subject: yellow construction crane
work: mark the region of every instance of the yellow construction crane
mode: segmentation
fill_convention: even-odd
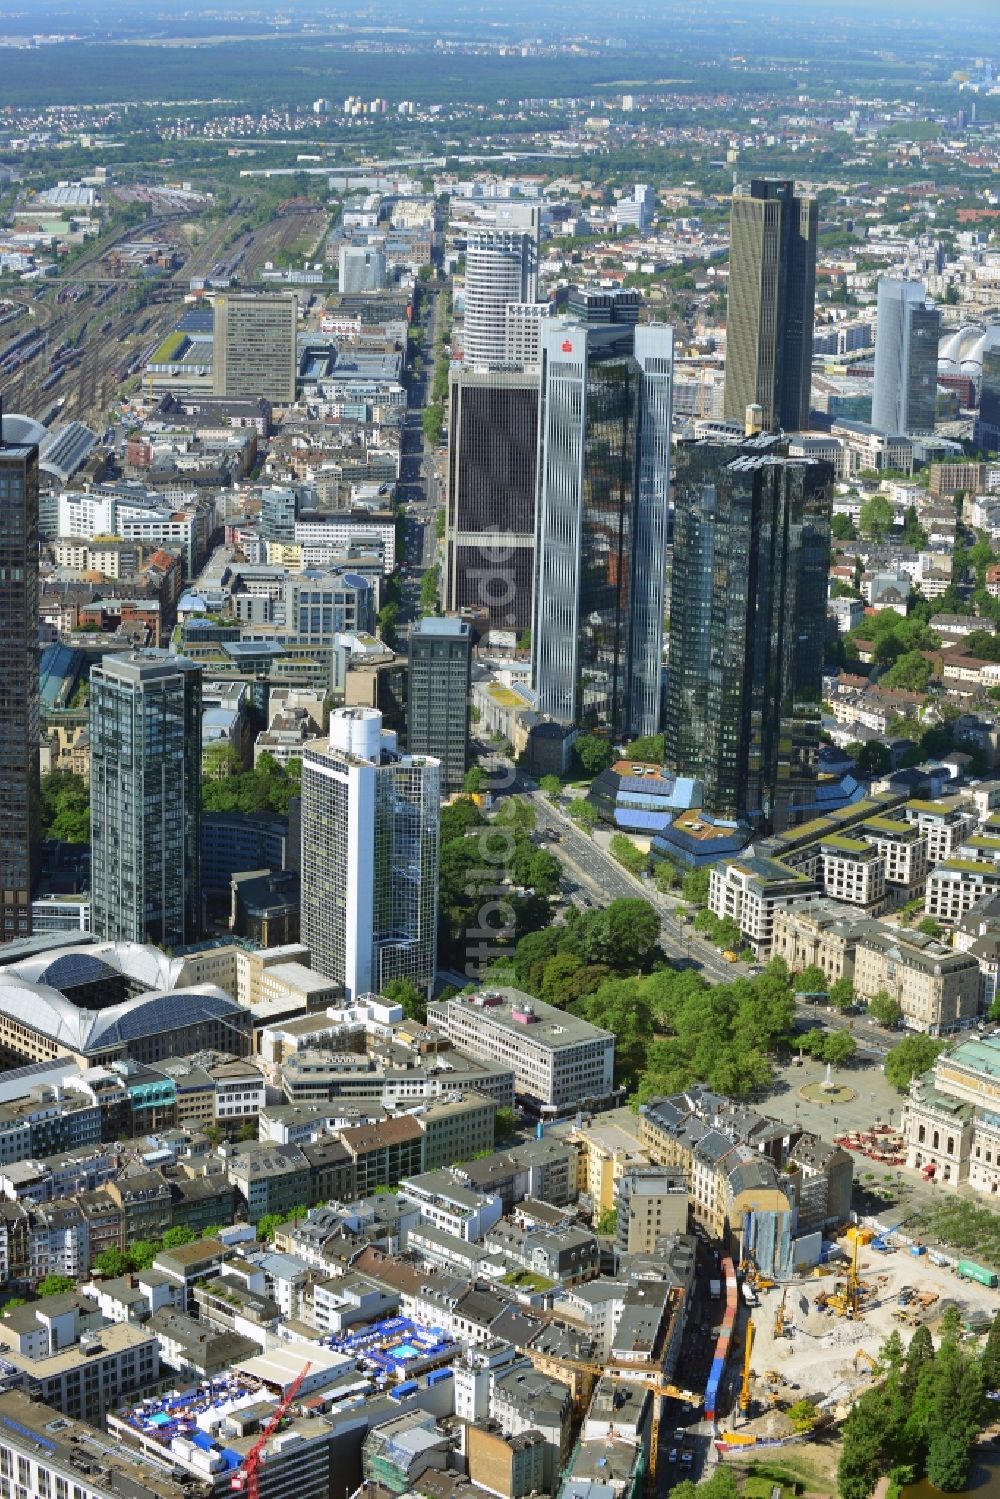
[[[827,1298],[826,1305],[838,1314],[852,1320],[861,1319],[861,1293],[862,1285],[858,1269],[859,1240],[855,1238],[853,1243],[851,1260],[843,1290],[838,1290]]]
[[[785,1309],[787,1288],[782,1291],[780,1303],[775,1313],[774,1326],[774,1334],[775,1338],[779,1338],[783,1337],[785,1330]]]
[[[641,1371],[610,1365],[603,1365],[545,1352],[539,1355],[529,1348],[521,1348],[520,1352],[532,1359],[538,1358],[540,1363],[554,1364],[568,1370],[584,1373],[592,1377],[594,1382],[603,1377],[649,1390],[654,1396],[650,1440],[650,1451],[647,1481],[650,1492],[655,1494],[655,1478],[658,1460],[661,1402],[665,1398],[674,1399],[686,1404],[698,1406],[702,1404],[702,1396],[667,1382],[655,1374],[645,1375]]]
[[[738,1409],[745,1417],[750,1413],[751,1358],[755,1332],[753,1319],[749,1318],[747,1322],[745,1340],[741,1385],[738,1400]]]

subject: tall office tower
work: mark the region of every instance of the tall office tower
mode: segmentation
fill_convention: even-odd
[[[445,606],[448,610],[487,609],[492,626],[522,633],[532,628],[539,391],[538,373],[462,370],[452,375],[450,390]]]
[[[754,178],[749,189],[736,192],[732,202],[724,417],[745,426],[748,408],[760,407],[759,423],[764,430],[808,428],[815,291],[817,208],[814,200],[796,197],[792,181]]]
[[[505,312],[505,328],[504,365],[527,369],[537,369],[540,361],[540,338],[543,321],[552,315],[552,304],[547,302],[508,303]]]
[[[975,430],[975,438],[978,445],[988,451],[1000,450],[1000,327],[992,326],[986,329],[983,342],[979,412]]]
[[[339,292],[348,294],[371,293],[383,290],[386,283],[386,257],[383,252],[370,246],[344,244],[339,249]]]
[[[505,357],[507,305],[534,301],[536,297],[539,235],[539,211],[537,207],[517,206],[496,210],[492,225],[470,229],[467,237],[466,256],[463,348],[466,365],[503,364]]]
[[[146,650],[120,656],[106,656],[90,673],[92,923],[98,937],[151,943],[170,948],[198,940],[201,897],[200,841],[202,674],[197,664],[163,650]]]
[[[442,787],[447,791],[460,790],[465,776],[469,735],[472,631],[468,622],[453,618],[438,618],[430,616],[423,619],[411,629],[409,640],[409,678],[407,728],[407,746],[411,753],[436,757],[441,763]]]
[[[667,765],[677,774],[702,780],[706,810],[723,821],[749,821],[765,830],[781,831],[814,809],[823,654],[826,629],[826,578],[830,534],[833,470],[825,461],[787,458],[787,446],[770,434],[740,441],[680,443],[676,452],[674,533],[670,613],[670,653],[665,733]]]
[[[620,198],[615,206],[615,220],[618,227],[627,228],[635,228],[641,231],[647,230],[653,222],[656,201],[654,192],[648,184],[635,183],[631,197]]]
[[[880,278],[878,285],[877,322],[874,368],[872,425],[876,430],[892,435],[934,432],[941,316],[937,307],[927,307],[925,286],[922,282]]]
[[[35,871],[34,848],[37,837],[39,738],[38,591],[38,448],[35,444],[6,443],[0,438],[0,672],[0,942],[30,934],[32,889]]]
[[[532,644],[532,673],[540,711],[563,723],[606,726],[615,737],[658,732],[660,719],[673,355],[673,333],[667,325],[595,324],[555,320],[543,332],[536,544],[535,620]]]
[[[217,396],[266,399],[282,406],[294,402],[296,393],[297,357],[297,297],[292,293],[223,293],[215,297],[213,335],[213,393]]]
[[[310,948],[315,969],[343,983],[349,996],[380,990],[393,979],[409,979],[429,994],[436,970],[441,766],[435,758],[398,754],[395,734],[382,730],[382,714],[374,709],[352,708],[332,712],[328,740],[313,740],[304,747],[302,766],[301,829],[301,938]]]

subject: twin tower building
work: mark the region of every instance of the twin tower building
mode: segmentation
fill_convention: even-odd
[[[705,811],[718,820],[778,829],[805,815],[814,804],[833,473],[828,463],[790,456],[780,433],[808,425],[816,248],[816,206],[797,197],[790,182],[756,181],[734,200],[727,353],[726,422],[710,440],[679,441],[670,471],[674,332],[667,324],[644,321],[637,291],[570,288],[563,314],[535,320],[536,343],[519,366],[468,357],[451,384],[445,607],[488,610],[492,626],[531,634],[532,683],[540,714],[621,741],[665,730],[667,768],[702,782]],[[537,254],[530,229],[484,240],[467,260],[465,325],[483,329],[486,306],[498,317],[497,272],[486,287],[489,256],[532,264]],[[507,308],[507,326],[526,323],[518,308]],[[508,266],[509,287],[526,283]]]

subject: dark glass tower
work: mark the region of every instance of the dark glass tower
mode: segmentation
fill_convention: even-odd
[[[982,371],[979,414],[976,426],[976,441],[984,450],[993,451],[1000,449],[1000,330],[989,328],[985,337],[982,358]]]
[[[748,821],[763,830],[779,831],[808,815],[814,804],[826,607],[826,583],[830,537],[832,466],[822,461],[787,458],[787,448],[772,436],[741,441],[680,443],[677,450],[666,732],[666,763],[678,774],[702,780],[705,810],[725,821]]]
[[[660,716],[673,347],[672,329],[663,324],[635,325],[555,320],[543,330],[535,602],[532,669],[539,710],[561,723],[605,727],[616,738],[658,732]]]
[[[409,638],[409,683],[407,725],[407,746],[411,755],[436,757],[441,763],[441,783],[444,790],[461,790],[466,770],[469,733],[472,629],[468,622],[459,619],[426,617],[413,626]]]
[[[743,426],[749,406],[761,407],[760,424],[764,431],[802,429],[808,427],[815,292],[817,210],[814,200],[795,197],[793,181],[754,178],[749,189],[735,193],[732,202],[724,417]]]
[[[447,517],[445,602],[448,610],[488,609],[491,625],[521,634],[532,627],[539,386],[538,374],[463,370],[452,377],[450,392],[448,509]]]
[[[91,672],[90,728],[91,750],[91,856],[93,931],[101,938],[153,943],[169,948],[197,941],[200,926],[201,668],[185,658],[154,650],[107,658]]]
[[[34,445],[0,443],[0,637],[3,663],[0,672],[0,942],[30,934],[38,789],[39,745],[38,580],[38,448]]]

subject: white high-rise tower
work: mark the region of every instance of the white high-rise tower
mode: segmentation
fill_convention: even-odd
[[[328,742],[317,739],[304,746],[302,768],[301,857],[301,934],[317,971],[343,983],[349,997],[382,989],[387,982],[401,977],[430,992],[436,968],[441,767],[437,758],[398,754],[395,734],[383,730],[380,711],[355,707],[332,712]]]

